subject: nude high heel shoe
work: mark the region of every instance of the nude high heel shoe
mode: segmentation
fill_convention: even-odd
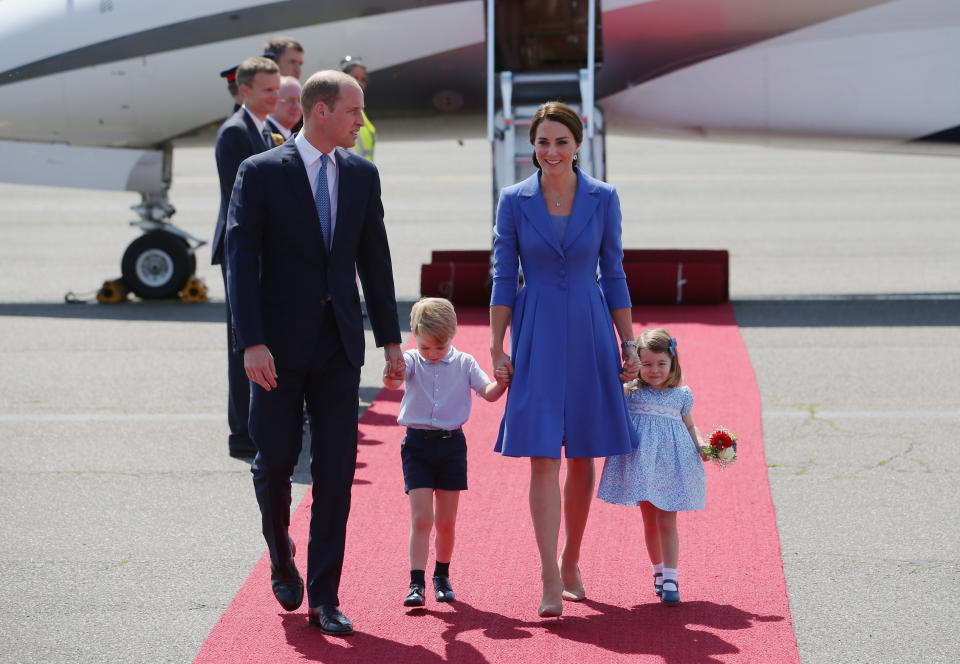
[[[562,599],[564,600],[576,602],[583,601],[586,597],[585,588],[584,588],[580,574],[579,565],[577,568],[577,586],[572,586],[568,587],[566,583],[564,583],[564,588],[562,592]],[[558,567],[560,566],[560,562],[558,559]]]
[[[548,599],[548,588],[546,582],[543,582],[543,595],[537,611],[539,616],[545,618],[559,618],[562,614],[562,589],[559,598],[555,599],[552,598]],[[560,584],[562,588],[562,580]]]

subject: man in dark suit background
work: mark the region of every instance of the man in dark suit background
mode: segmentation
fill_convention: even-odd
[[[363,122],[363,94],[355,80],[339,71],[323,71],[310,76],[301,93],[304,128],[296,137],[274,150],[248,158],[240,167],[230,205],[226,238],[227,290],[251,388],[250,433],[259,451],[251,467],[265,536],[271,559],[271,582],[274,594],[284,609],[295,610],[302,602],[303,582],[295,564],[288,532],[291,497],[291,476],[300,453],[303,401],[310,416],[313,498],[307,566],[308,618],[328,634],[350,634],[353,625],[339,610],[338,588],[343,564],[346,526],[356,460],[359,377],[364,355],[364,332],[356,274],[362,284],[368,313],[377,346],[383,346],[390,372],[404,371],[391,262],[384,224],[378,171],[373,164],[349,151]]]
[[[276,63],[264,57],[253,57],[246,60],[236,68],[236,82],[244,104],[222,124],[218,132],[215,147],[215,153],[220,185],[220,207],[211,249],[213,264],[220,264],[226,289],[227,281],[224,259],[224,242],[227,214],[236,175],[242,160],[274,146],[263,134],[267,115],[275,110],[279,96],[280,76]],[[226,309],[228,348],[228,420],[230,431],[228,445],[230,456],[252,458],[257,453],[248,431],[248,419],[250,392],[249,382],[243,367],[243,356],[235,350],[230,301],[228,297]]]
[[[277,63],[281,76],[291,76],[299,80],[301,76],[304,59],[304,47],[297,41],[287,36],[278,36],[270,39],[264,46],[264,53],[273,55],[272,59]]]
[[[294,128],[301,123],[302,115],[300,100],[301,85],[297,79],[289,76],[281,76],[281,84],[279,90],[279,97],[275,111],[268,116],[265,125],[272,132],[281,135],[284,141],[289,139],[294,132]]]
[[[265,54],[271,54],[273,59],[277,64],[282,77],[290,76],[300,81],[304,59],[304,47],[297,41],[287,36],[278,36],[270,39],[264,46]],[[302,129],[302,118],[297,120],[291,131],[297,132]]]

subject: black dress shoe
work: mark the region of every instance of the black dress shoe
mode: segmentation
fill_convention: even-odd
[[[328,604],[323,604],[318,607],[308,609],[308,620],[311,625],[320,627],[324,634],[339,636],[349,635],[353,633],[353,626],[351,621],[342,613],[341,613],[336,605]]]
[[[450,602],[454,601],[454,592],[448,576],[433,576],[433,583],[436,594],[436,600],[440,602]]]
[[[425,587],[419,583],[411,582],[408,594],[404,600],[403,605],[409,607],[420,607],[424,606],[425,600]]]
[[[247,439],[248,440],[237,440],[228,442],[229,450],[229,455],[234,458],[254,458],[257,453],[257,448],[251,440]]]
[[[273,594],[282,607],[288,611],[294,611],[302,604],[304,588],[303,581],[297,569],[293,558],[291,556],[286,563],[278,566],[271,563],[271,582]]]

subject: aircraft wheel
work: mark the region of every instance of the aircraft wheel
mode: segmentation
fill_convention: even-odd
[[[125,251],[121,264],[122,276],[125,283],[141,299],[153,299],[173,297],[182,290],[190,276],[196,271],[196,256],[188,251],[189,245],[183,238],[163,231],[155,231],[144,234],[132,242]]]

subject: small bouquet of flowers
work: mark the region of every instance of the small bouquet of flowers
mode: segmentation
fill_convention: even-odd
[[[714,432],[708,437],[708,445],[702,449],[705,460],[713,461],[719,466],[721,471],[726,467],[735,462],[737,458],[737,447],[738,439],[736,435],[726,428],[721,426],[716,428]]]

